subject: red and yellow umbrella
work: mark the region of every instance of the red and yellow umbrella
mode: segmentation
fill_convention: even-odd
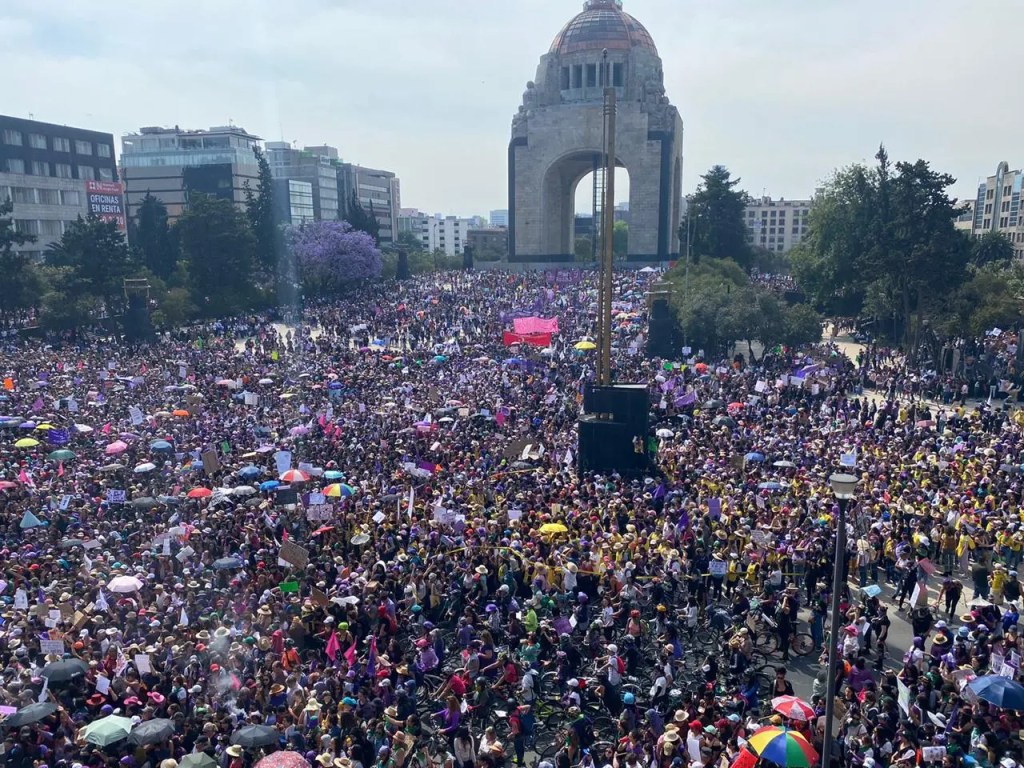
[[[784,768],[808,768],[817,764],[818,754],[802,734],[782,727],[768,726],[759,730],[748,738],[747,748],[760,758],[766,760]]]

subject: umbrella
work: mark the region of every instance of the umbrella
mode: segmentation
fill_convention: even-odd
[[[173,450],[173,446],[169,441],[163,440],[154,440],[150,445],[150,449],[154,451],[168,451]]]
[[[999,675],[987,675],[971,681],[968,686],[981,699],[1003,709],[1024,710],[1024,686],[1010,678]]]
[[[814,717],[815,711],[812,706],[796,696],[781,696],[772,699],[772,709],[785,717],[796,720],[809,721]]]
[[[781,483],[773,481],[769,481],[767,482],[763,482],[758,484],[758,489],[765,490],[781,490],[783,487]]]
[[[42,703],[34,703],[20,709],[16,712],[3,720],[3,725],[7,727],[19,727],[32,724],[40,721],[57,711],[57,705],[51,702],[44,702]]]
[[[122,575],[113,578],[108,585],[109,590],[116,593],[126,594],[136,592],[143,587],[143,582],[134,576]]]
[[[818,754],[802,735],[797,732],[782,727],[770,726],[759,730],[749,737],[747,746],[755,755],[785,768],[809,768],[817,762]]]
[[[129,504],[134,507],[151,507],[157,505],[158,503],[157,499],[147,496],[134,499]]]
[[[869,597],[875,597],[882,593],[882,589],[879,585],[875,584],[876,585],[870,585],[862,588],[862,592]]]
[[[312,532],[311,536],[317,536],[335,529],[335,526],[322,526]]]
[[[170,413],[171,415],[177,417],[186,418],[190,416],[189,411],[182,409],[176,409]]]
[[[796,464],[791,461],[785,460],[780,460],[773,462],[773,466],[779,468],[795,468]]]
[[[39,445],[39,441],[33,438],[21,438],[14,443],[14,446],[18,448],[26,448],[35,447]]]
[[[20,424],[19,423],[19,428],[24,429],[36,429],[36,423],[32,421],[26,421]]]
[[[85,725],[79,732],[79,736],[84,737],[87,742],[102,747],[108,746],[128,737],[133,725],[131,718],[110,715]]]
[[[270,480],[262,482],[259,486],[259,491],[267,491],[275,489],[281,485],[280,481],[276,480]]]
[[[218,768],[218,762],[204,752],[198,753],[192,753],[184,756],[179,763],[179,768]]]
[[[564,524],[558,523],[545,523],[539,528],[539,532],[545,534],[566,533],[568,530]]]
[[[346,497],[354,494],[354,489],[349,485],[342,483],[334,483],[326,487],[323,492],[325,496],[332,497]]]
[[[79,433],[85,434],[93,432],[93,428],[88,425],[76,423],[74,426],[75,431]]]
[[[302,754],[294,751],[282,751],[273,752],[259,760],[253,768],[309,768],[310,764],[305,759]]]
[[[231,738],[231,743],[247,748],[254,747],[267,746],[279,743],[280,735],[276,728],[263,725],[249,725],[241,728],[232,733]]]
[[[287,483],[300,482],[304,482],[310,480],[310,476],[306,471],[294,469],[296,470],[288,470],[280,475],[280,480]]]
[[[0,490],[6,490],[13,489],[17,487],[17,483],[10,481],[0,481]]]
[[[105,449],[105,455],[117,455],[124,452],[128,449],[128,445],[124,441],[118,440],[107,445]]]
[[[583,351],[596,349],[597,345],[593,342],[589,341],[581,341],[574,344],[574,349]]]
[[[133,471],[136,473],[144,473],[149,472],[156,469],[156,465],[151,462],[146,462],[136,466]]]
[[[56,685],[64,684],[85,676],[88,671],[88,665],[79,659],[68,659],[47,664],[42,670],[40,674],[44,677],[48,679],[51,686]]]
[[[724,401],[717,399],[710,399],[703,404],[703,409],[718,409],[724,407],[725,405]]]
[[[260,378],[257,383],[261,385],[270,385],[274,383],[273,379],[269,378]]]
[[[137,745],[158,744],[169,739],[176,731],[174,724],[170,719],[162,718],[154,718],[143,722],[136,726],[129,735],[129,743]]]
[[[244,479],[249,479],[257,477],[261,474],[262,470],[260,468],[253,465],[249,465],[240,469],[237,474]]]
[[[672,430],[665,428],[660,428],[655,433],[657,437],[662,438],[670,438],[674,437],[674,433]]]
[[[242,496],[249,496],[257,493],[257,489],[248,485],[241,485],[233,488],[231,491],[231,495]]]
[[[737,422],[730,417],[726,416],[720,416],[714,419],[713,424],[717,426],[725,426],[731,428],[737,427]]]
[[[750,452],[745,455],[744,459],[749,462],[761,462],[765,461],[765,457],[763,454],[756,452]]]
[[[232,556],[226,557],[220,558],[214,561],[212,567],[216,570],[230,570],[244,567],[243,561],[240,558]]]
[[[334,480],[343,478],[343,473],[339,471],[335,470],[329,470],[324,472],[323,476],[325,479]]]
[[[197,487],[189,491],[187,495],[190,498],[206,498],[212,495],[212,491],[210,489],[203,487]]]
[[[50,453],[47,457],[51,460],[64,461],[76,458],[76,454],[72,451],[67,449],[59,449]]]
[[[364,545],[370,541],[370,536],[364,533],[360,533],[353,536],[350,541],[353,545],[360,546]]]
[[[100,472],[112,472],[122,470],[126,467],[122,464],[118,463],[112,463],[104,466],[99,469]]]

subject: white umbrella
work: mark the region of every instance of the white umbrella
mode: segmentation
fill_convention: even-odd
[[[143,586],[142,581],[135,577],[125,575],[115,577],[108,583],[108,588],[111,592],[125,594],[139,591]]]
[[[144,473],[149,472],[156,469],[156,465],[150,462],[145,462],[135,467],[134,470],[135,473]]]
[[[258,492],[254,487],[246,485],[236,486],[232,491],[232,495],[245,496],[252,495]]]
[[[670,438],[674,437],[674,433],[672,430],[665,428],[661,428],[656,431],[656,436],[660,438]]]
[[[93,428],[91,426],[84,424],[75,424],[74,428],[76,432],[85,434],[93,432]]]

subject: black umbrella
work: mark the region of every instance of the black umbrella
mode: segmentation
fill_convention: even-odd
[[[140,497],[132,500],[130,506],[142,508],[155,506],[159,503],[154,497]]]
[[[703,404],[703,409],[716,409],[723,408],[725,405],[724,401],[717,399],[710,399]]]
[[[279,743],[280,735],[276,728],[262,725],[249,725],[236,730],[231,737],[231,743],[237,745],[248,748],[254,747],[267,746]]]
[[[188,754],[183,757],[179,764],[180,768],[217,768],[217,762],[211,757],[204,752]]]
[[[67,684],[77,679],[85,676],[88,671],[88,667],[86,663],[78,659],[67,659],[47,664],[42,670],[40,674],[44,677],[48,679],[51,686]]]
[[[737,422],[730,417],[726,416],[720,416],[713,420],[713,424],[719,426],[726,426],[730,428],[737,428]]]
[[[34,703],[20,709],[17,712],[3,720],[2,725],[6,727],[18,727],[32,724],[40,721],[57,711],[57,705],[51,702],[43,702],[41,703]]]
[[[158,744],[168,740],[176,731],[174,724],[170,719],[162,718],[155,718],[143,722],[133,728],[128,737],[129,743],[137,745]]]
[[[218,570],[228,570],[240,568],[244,566],[244,564],[239,558],[231,556],[232,557],[225,557],[215,560],[212,565],[213,569]]]

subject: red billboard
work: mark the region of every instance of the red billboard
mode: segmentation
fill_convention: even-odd
[[[87,180],[85,184],[87,197],[87,210],[90,215],[94,215],[105,221],[115,221],[120,231],[126,231],[126,221],[124,203],[123,185],[119,182],[114,182]]]

